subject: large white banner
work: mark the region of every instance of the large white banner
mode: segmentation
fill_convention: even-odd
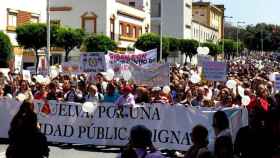
[[[214,137],[214,133],[211,126],[212,124],[212,118],[215,110],[207,108],[188,108],[179,105],[175,106],[160,104],[146,104],[135,107],[125,107],[119,110],[114,104],[103,103],[97,107],[93,114],[82,112],[82,104],[62,102],[49,101],[50,113],[46,115],[47,114],[41,112],[43,108],[46,110],[45,103],[36,100],[35,105],[41,130],[47,137],[48,141],[53,142],[87,144],[113,146],[125,146],[128,142],[130,129],[134,126],[139,124],[144,125],[150,129],[153,134],[152,141],[154,142],[155,146],[161,149],[187,150],[191,145],[191,141],[190,134],[193,127],[198,124],[201,124],[208,128],[210,136],[210,142],[213,142]],[[0,105],[0,138],[7,138],[8,134],[9,124],[12,118],[18,109],[20,104],[13,100],[1,100]],[[242,126],[247,125],[244,116],[246,117],[246,109],[232,109],[234,108],[225,110],[230,119],[231,123],[232,134],[235,135],[236,131]]]
[[[146,52],[142,52],[138,50],[133,54],[120,54],[112,52],[108,52],[108,55],[106,55],[106,59],[107,67],[114,70],[116,76],[123,74],[121,73],[127,71],[128,71],[130,62],[131,63],[133,63],[139,66],[144,67],[150,67],[155,64],[156,64],[157,60],[157,49],[154,49]]]

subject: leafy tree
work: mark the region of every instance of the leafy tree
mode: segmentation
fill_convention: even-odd
[[[56,30],[55,30],[52,32],[57,34],[55,36],[55,34],[51,36],[54,38],[54,44],[55,46],[64,48],[65,53],[65,57],[64,61],[67,62],[69,57],[69,53],[76,47],[80,47],[83,41],[84,35],[84,34],[83,30],[79,29],[75,29],[63,27],[61,27]]]
[[[233,57],[233,53],[236,51],[235,46],[235,41],[231,39],[224,39],[224,58],[228,60],[229,60],[232,55]],[[219,44],[222,49],[223,46],[223,41],[220,41]]]
[[[39,24],[32,23],[28,24],[22,25],[16,28],[16,31],[17,35],[16,39],[19,45],[24,47],[26,49],[33,49],[36,55],[36,70],[37,70],[39,62],[39,58],[38,53],[39,49],[46,47],[47,43],[47,29],[45,24]]]
[[[181,39],[180,42],[180,51],[186,55],[186,57],[187,57],[191,58],[189,59],[192,60],[192,57],[197,54],[197,49],[199,45],[198,41],[194,40],[185,39]],[[186,60],[185,62],[187,62]],[[187,58],[186,59],[187,61]]]
[[[0,66],[1,68],[8,67],[8,61],[13,57],[12,50],[12,45],[10,40],[8,36],[1,31],[0,32]]]
[[[112,50],[112,51],[116,49],[117,45],[115,41],[104,35],[91,35],[87,37],[86,38],[84,42],[84,46],[88,52],[103,52],[107,53],[108,50]]]
[[[244,45],[239,48],[241,48],[245,47],[250,50],[257,51],[261,51],[263,47],[264,52],[265,51],[277,51],[277,50],[280,46],[280,26],[269,24],[263,23],[259,23],[261,24],[253,25],[249,25],[245,28],[239,28],[239,39]],[[225,24],[225,38],[234,39],[236,40],[237,31],[237,27],[233,26],[230,24]]]
[[[178,39],[174,38],[167,38],[167,39],[169,42],[169,51],[173,52],[174,51],[178,51],[180,46],[180,41]]]
[[[168,38],[163,37],[162,42],[162,58],[166,60],[164,61],[167,61],[167,58],[170,54],[170,42]],[[159,49],[158,49],[159,51],[161,50]]]
[[[136,42],[135,41],[134,47],[143,51],[146,51],[157,48],[158,59],[159,61],[160,47],[160,36],[156,34],[150,33],[142,35]],[[166,59],[169,55],[169,39],[167,38],[163,38],[162,41],[162,57]]]
[[[206,42],[208,43],[203,43],[202,46],[204,47],[208,47],[210,51],[209,50],[209,55],[213,56],[216,60],[217,56],[221,51],[221,50],[220,46],[214,43],[210,43]]]

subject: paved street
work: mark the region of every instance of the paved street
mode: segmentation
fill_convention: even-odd
[[[111,149],[105,150],[105,149],[101,151],[97,150],[81,149],[65,148],[55,147],[50,147],[51,150],[49,158],[64,158],[62,157],[69,158],[114,158],[119,154],[115,153],[118,152],[117,149]],[[7,147],[7,145],[0,145],[0,158],[5,158],[5,151]],[[74,148],[76,148],[75,146]]]

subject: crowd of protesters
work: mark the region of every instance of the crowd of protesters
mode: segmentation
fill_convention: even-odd
[[[87,74],[83,73],[79,75],[66,75],[60,74],[56,77],[52,78],[44,78],[33,75],[30,81],[24,80],[22,75],[9,72],[7,76],[0,72],[0,97],[13,98],[20,100],[32,101],[33,99],[46,100],[52,100],[83,103],[86,102],[111,102],[118,106],[127,105],[132,106],[138,103],[163,103],[164,105],[171,106],[178,104],[186,106],[215,107],[217,108],[242,106],[242,95],[250,96],[250,102],[247,107],[249,114],[249,126],[240,129],[234,142],[229,138],[227,117],[224,113],[218,112],[214,115],[213,124],[215,131],[216,139],[214,156],[218,158],[230,158],[234,155],[243,158],[257,157],[264,154],[263,158],[273,153],[272,149],[278,149],[280,142],[280,93],[274,88],[275,80],[275,76],[273,79],[273,72],[279,72],[280,68],[280,64],[272,59],[269,55],[256,54],[245,58],[240,58],[227,62],[228,67],[227,71],[228,73],[227,80],[234,80],[237,87],[242,87],[245,93],[241,95],[237,88],[231,88],[227,86],[226,82],[217,82],[207,81],[204,77],[200,68],[189,64],[172,66],[170,74],[170,85],[166,87],[149,87],[145,85],[134,85],[132,81],[125,81],[124,79],[116,77],[109,81],[106,73],[98,73],[94,80],[90,79]],[[205,157],[211,157],[207,150],[208,141],[207,143],[208,131],[203,126],[197,125],[193,130],[192,135],[193,147],[186,153],[185,157],[190,158]],[[11,129],[9,134],[12,139],[13,136],[13,125],[17,123],[13,120]],[[201,77],[195,81],[191,79],[193,75],[198,75]]]

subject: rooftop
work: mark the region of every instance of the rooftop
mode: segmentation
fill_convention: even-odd
[[[143,6],[141,7],[137,6],[133,6],[129,5],[129,2],[128,1],[126,2],[120,0],[116,0],[116,2],[126,5],[132,8],[138,9],[139,10],[144,11]]]
[[[224,5],[214,5],[210,3],[212,2],[208,2],[198,1],[197,2],[193,2],[192,5],[195,6],[206,6],[210,7],[215,10],[219,12],[224,12],[225,8]]]

